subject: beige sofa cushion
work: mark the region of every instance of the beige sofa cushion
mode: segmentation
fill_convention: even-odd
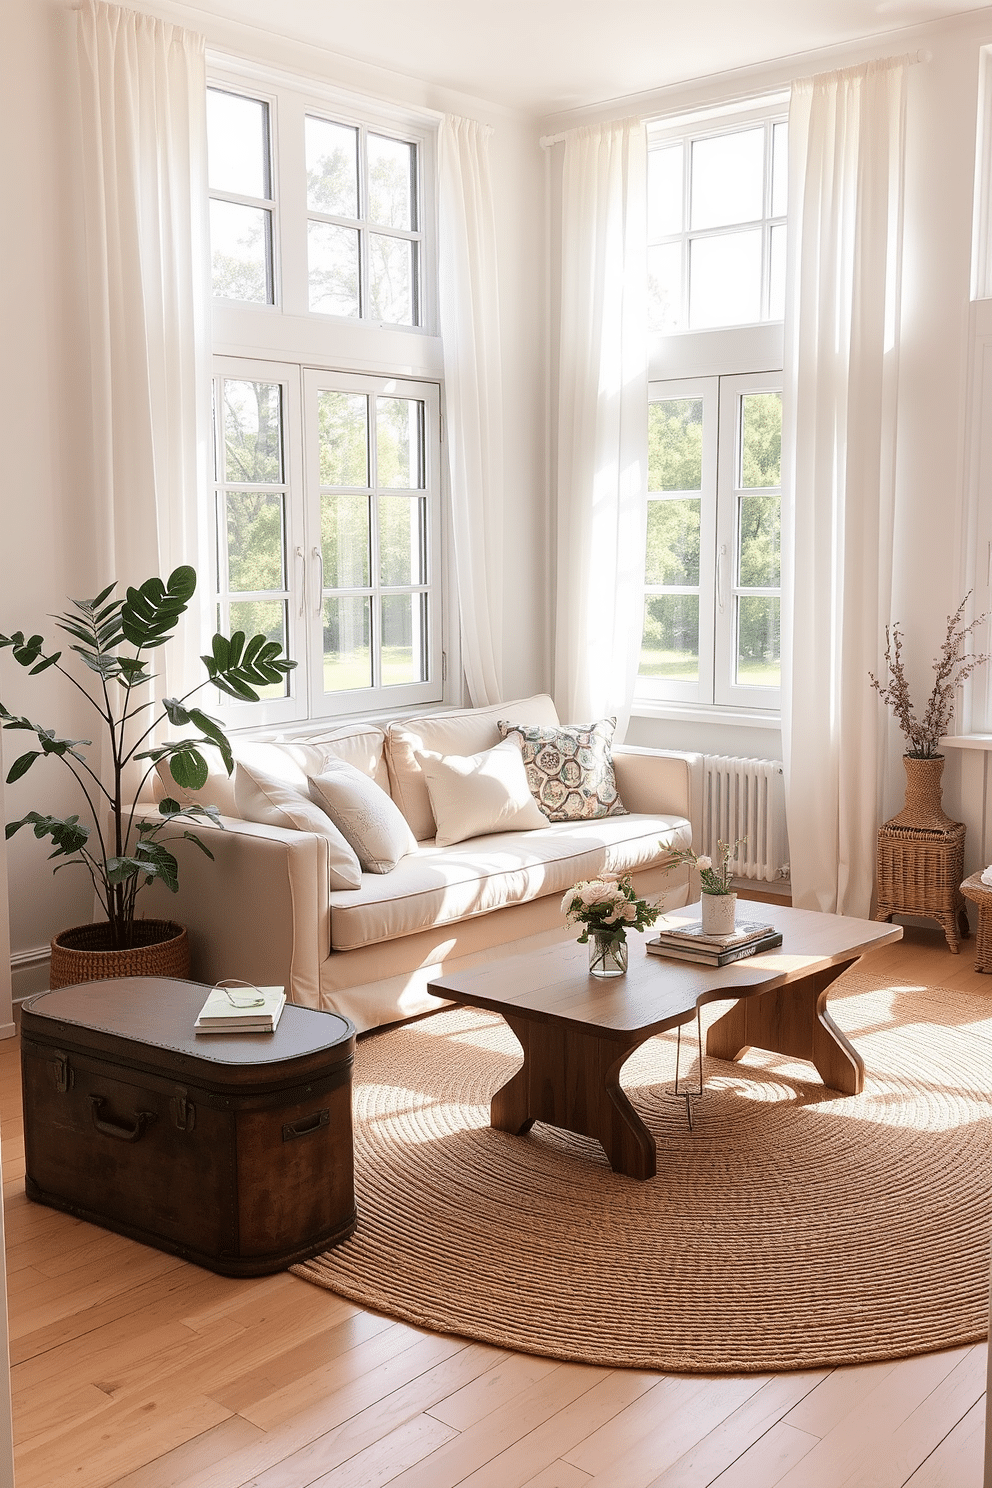
[[[359,893],[331,893],[331,943],[334,950],[349,950],[448,924],[548,894],[562,895],[575,882],[605,873],[636,872],[664,860],[668,851],[691,844],[691,826],[683,817],[629,815],[551,826],[525,833],[494,834],[445,848],[421,843],[416,852],[402,859],[388,876],[364,876]]]
[[[417,850],[417,844],[403,815],[387,793],[358,769],[342,760],[327,760],[323,773],[308,778],[310,798],[324,811],[350,844],[366,874],[389,874],[402,857]]]
[[[426,781],[416,754],[425,752],[443,755],[471,756],[500,744],[499,718],[510,718],[515,722],[551,726],[559,723],[553,700],[545,694],[534,697],[489,707],[434,714],[393,723],[387,728],[386,745],[392,797],[400,808],[419,842],[435,837],[436,826]]]
[[[269,774],[258,766],[239,760],[236,766],[235,792],[239,815],[247,822],[312,833],[326,839],[328,843],[328,880],[331,890],[353,890],[361,885],[361,867],[358,857],[339,829],[318,806],[283,779]]]
[[[469,838],[498,832],[534,830],[545,826],[545,818],[531,794],[521,752],[513,741],[505,741],[491,749],[469,756],[458,756],[419,752],[417,757],[426,780],[433,814],[437,826],[436,845],[440,847],[456,844]]]

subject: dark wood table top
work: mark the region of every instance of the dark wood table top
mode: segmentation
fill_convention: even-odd
[[[504,957],[431,981],[427,990],[443,998],[509,1014],[513,1012],[623,1034],[642,1031],[646,1036],[691,1020],[698,1006],[714,1001],[752,996],[804,979],[828,967],[853,962],[865,952],[902,938],[902,926],[777,906],[748,903],[746,918],[771,922],[784,936],[780,947],[719,968],[665,958],[645,952],[645,943],[667,925],[698,918],[698,905],[670,913],[652,931],[628,932],[629,954],[627,975],[612,979],[595,978],[588,974],[588,947],[571,940],[530,953]]]

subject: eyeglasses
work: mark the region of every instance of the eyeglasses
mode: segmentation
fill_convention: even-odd
[[[223,980],[215,984],[217,990],[222,990],[233,1007],[243,1009],[265,1005],[265,997],[254,984],[231,978]]]

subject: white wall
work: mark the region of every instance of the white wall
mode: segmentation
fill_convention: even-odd
[[[91,521],[92,495],[77,472],[86,469],[87,429],[79,414],[86,385],[85,325],[77,277],[81,253],[73,162],[73,20],[70,0],[4,0],[0,60],[9,116],[3,136],[6,225],[0,291],[0,328],[5,349],[0,400],[5,456],[0,492],[0,633],[22,628],[56,638],[49,616],[63,608],[65,595],[90,595],[115,576],[96,571]],[[542,279],[539,271],[543,169],[532,126],[506,110],[228,22],[210,21],[207,45],[399,103],[476,117],[494,125],[493,172],[499,225],[506,415],[506,577],[504,646],[507,696],[529,694],[544,686],[546,566],[541,469],[543,432],[541,374]],[[46,848],[25,828],[9,843],[10,917],[15,996],[47,986],[46,945],[57,930],[93,919],[91,890],[84,871],[69,867],[52,879]],[[6,652],[0,652],[0,697],[9,709],[76,737],[92,738],[92,724],[54,672],[30,681]],[[80,808],[72,783],[59,781],[59,766],[45,760],[7,791],[7,818],[35,809],[62,815]],[[205,15],[178,4],[139,0],[135,7],[204,31]],[[31,736],[6,733],[7,758],[16,758],[10,743]]]

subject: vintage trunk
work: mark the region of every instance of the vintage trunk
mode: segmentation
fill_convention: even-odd
[[[124,978],[59,989],[34,996],[22,1007],[21,1034],[27,1196],[229,1276],[271,1273],[344,1240],[355,1229],[351,1100],[355,1029],[345,1017],[287,1005],[274,1034],[195,1034],[192,1026],[210,988],[167,978]]]

